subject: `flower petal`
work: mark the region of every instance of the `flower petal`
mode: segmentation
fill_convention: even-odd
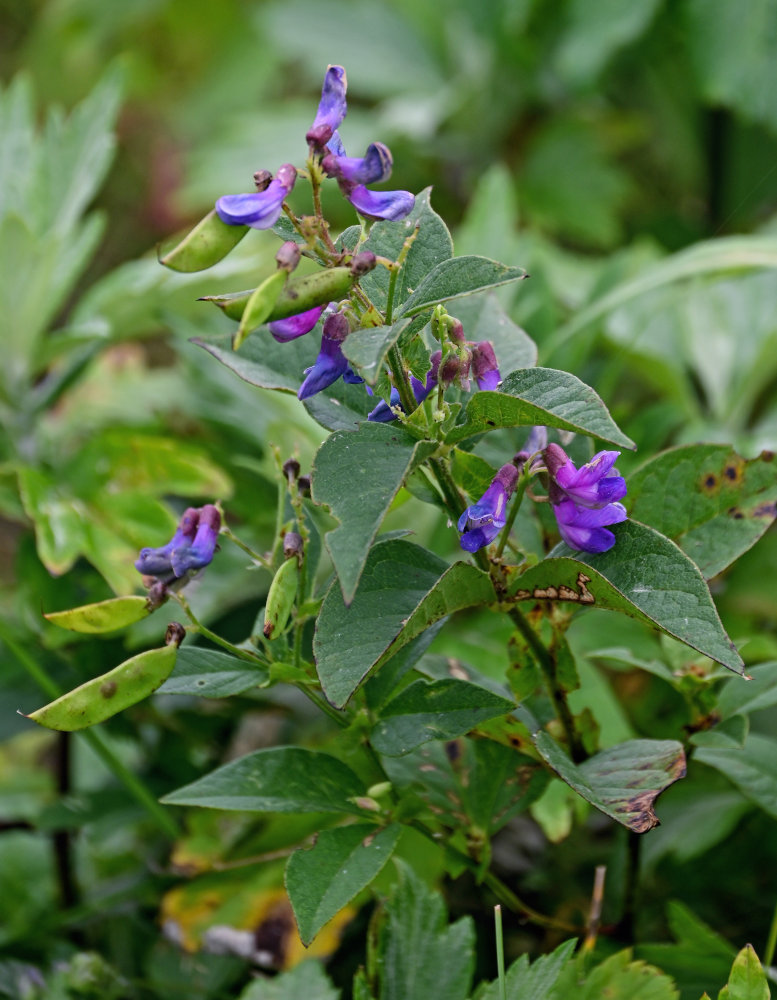
[[[282,343],[291,341],[311,331],[315,326],[326,307],[322,305],[284,319],[271,322],[267,325],[275,340]]]
[[[403,190],[383,192],[374,192],[367,189],[364,185],[360,184],[353,189],[348,196],[348,201],[363,215],[372,218],[395,221],[405,218],[413,209],[416,197],[411,193]]]
[[[336,65],[329,65],[325,75],[321,97],[316,116],[310,131],[326,126],[334,133],[346,116],[347,110],[346,94],[347,86],[347,79],[344,67]]]
[[[296,169],[291,165],[287,164],[279,169],[275,178],[265,190],[253,193],[221,196],[216,203],[216,211],[223,222],[232,225],[246,225],[256,229],[267,229],[272,227],[280,216],[284,199],[293,187],[296,179]]]

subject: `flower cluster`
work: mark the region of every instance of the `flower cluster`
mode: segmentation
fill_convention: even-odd
[[[462,513],[457,525],[458,531],[463,533],[460,540],[461,548],[470,552],[474,552],[490,544],[506,524],[506,504],[514,490],[519,477],[519,470],[513,464],[506,464],[501,467],[490,485],[481,498]]]
[[[591,553],[601,553],[609,550],[615,543],[615,535],[605,527],[627,520],[627,512],[620,500],[627,494],[626,482],[613,467],[620,453],[616,451],[601,451],[589,462],[578,469],[559,445],[551,444],[542,452],[550,479],[549,496],[562,538],[571,548]]]
[[[136,569],[145,576],[156,577],[158,581],[167,583],[184,576],[187,572],[205,567],[212,561],[216,549],[221,523],[220,511],[214,506],[209,504],[199,508],[188,508],[183,514],[173,537],[166,545],[158,548],[142,548],[134,565]]]
[[[438,384],[438,378],[441,352],[437,351],[431,357],[431,367],[423,383],[414,376],[410,375],[410,385],[417,404],[421,404]],[[389,403],[382,399],[368,415],[368,420],[374,422],[389,422],[398,418],[394,408],[398,407],[402,409],[399,392],[396,387],[391,387]]]

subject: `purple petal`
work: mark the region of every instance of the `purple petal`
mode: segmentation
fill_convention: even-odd
[[[280,168],[275,178],[264,191],[242,194],[221,196],[216,203],[216,211],[223,222],[232,225],[246,225],[256,229],[267,229],[272,227],[280,216],[284,199],[294,185],[296,174],[295,168],[287,164]]]
[[[340,155],[329,155],[322,160],[322,165],[327,174],[355,184],[366,184],[384,181],[390,177],[393,163],[391,154],[387,146],[381,143],[373,143],[368,148],[363,158]]]
[[[407,191],[372,192],[363,185],[358,185],[348,194],[348,199],[361,214],[371,218],[395,221],[405,218],[413,209],[415,201],[414,195]]]
[[[183,576],[187,571],[201,568],[209,564],[212,560],[216,549],[220,526],[220,516],[216,507],[207,504],[200,512],[200,520],[195,537],[192,543],[172,552],[172,567],[176,577]]]
[[[466,532],[461,536],[460,545],[465,551],[474,552],[490,544],[494,541],[501,529],[499,525],[493,524],[478,527]]]
[[[396,387],[392,387],[390,393],[390,404],[384,400],[380,400],[373,410],[369,413],[367,419],[373,422],[389,422],[398,418],[392,411],[391,407],[399,406],[400,402],[399,393]]]
[[[325,126],[331,128],[333,134],[340,125],[346,116],[347,110],[346,94],[347,86],[346,70],[341,66],[331,64],[327,69],[324,80],[321,97],[316,116],[310,131]]]
[[[201,512],[195,508],[187,508],[181,518],[173,538],[164,546],[156,548],[145,547],[140,551],[139,556],[134,565],[140,573],[150,576],[158,576],[168,574],[173,571],[172,557],[175,550],[186,548],[192,543],[196,536],[196,532]]]
[[[298,399],[303,400],[323,390],[339,379],[348,370],[348,362],[341,350],[341,342],[322,336],[321,349],[314,364],[305,371],[306,377],[298,392]]]
[[[282,343],[291,341],[307,333],[314,328],[326,306],[322,305],[284,319],[271,322],[268,325],[270,331],[275,340]]]
[[[492,391],[497,389],[501,381],[501,377],[498,368],[485,373],[476,379],[478,387],[481,391]]]
[[[561,536],[571,548],[592,553],[599,553],[607,551],[616,543],[614,533],[606,530],[605,526],[621,522],[627,519],[626,509],[622,504],[615,502],[599,509],[594,509],[578,507],[572,499],[566,499],[553,507]]]

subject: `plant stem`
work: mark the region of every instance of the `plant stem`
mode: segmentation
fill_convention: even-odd
[[[214,643],[229,651],[233,655],[243,660],[256,664],[267,665],[267,660],[259,654],[237,646],[218,635],[199,622],[191,608],[187,599],[181,593],[170,592],[170,597],[177,602],[190,620],[196,631]]]
[[[395,343],[388,351],[387,359],[399,394],[401,407],[408,417],[418,406],[412,393],[404,367],[399,349]]]
[[[777,904],[775,907],[763,956],[763,966],[768,969],[772,964],[777,944]]]
[[[450,516],[455,524],[467,505],[451,475],[445,460],[433,457],[429,459],[429,464],[433,471],[444,498]],[[490,572],[490,563],[485,550],[481,549],[473,554],[476,562],[480,569],[486,572]]]
[[[504,948],[502,920],[501,904],[497,904],[494,909],[496,944],[497,965],[498,971],[499,993],[500,1000],[507,1000],[505,975]]]
[[[223,514],[222,517],[222,525],[220,533],[227,538],[243,551],[255,562],[271,572],[273,566],[265,557],[252,550],[248,545],[241,541],[223,521]]]
[[[169,813],[157,800],[142,780],[127,768],[106,744],[94,729],[87,729],[76,734],[85,741],[124,787],[146,810],[154,819],[159,827],[171,838],[177,838],[180,834],[179,826]],[[0,621],[0,638],[17,660],[45,694],[53,699],[60,697],[61,692],[58,686],[40,666],[34,658],[9,635],[4,622]]]
[[[566,693],[558,682],[557,667],[553,657],[543,644],[535,631],[517,606],[512,606],[509,611],[510,617],[536,657],[545,677],[547,687],[557,715],[563,727],[572,759],[576,763],[580,763],[588,757],[577,732],[572,714],[568,704]]]
[[[528,482],[528,476],[522,475],[518,481],[514,493],[511,509],[504,527],[502,530],[500,541],[496,553],[496,558],[500,559],[503,553],[523,498]]]

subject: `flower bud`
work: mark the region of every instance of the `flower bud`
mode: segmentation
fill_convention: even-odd
[[[376,265],[376,255],[371,251],[362,251],[352,257],[351,264],[351,274],[358,277],[368,273],[374,269]]]
[[[298,558],[302,556],[304,548],[303,539],[297,532],[289,531],[284,535],[283,542],[283,552],[285,560],[294,557]]]
[[[297,484],[300,495],[304,497],[309,497],[311,492],[311,481],[310,476],[299,476],[297,482]]]
[[[275,258],[279,268],[290,273],[298,266],[301,256],[301,248],[295,241],[285,241],[276,254]]]
[[[186,633],[184,626],[177,622],[171,622],[167,627],[165,634],[164,641],[166,646],[174,645],[176,647],[180,646],[185,637]]]
[[[460,320],[454,317],[448,317],[447,326],[448,335],[451,341],[458,343],[463,343],[465,339],[463,326]]]
[[[326,318],[323,325],[323,336],[331,341],[339,343],[345,340],[350,331],[350,326],[346,317],[340,313],[333,313]]]
[[[267,189],[272,180],[272,173],[265,169],[260,169],[253,174],[253,178],[257,191],[261,192]]]
[[[482,341],[474,344],[472,352],[472,372],[480,390],[495,390],[501,382],[501,378],[493,345],[487,341]]]

